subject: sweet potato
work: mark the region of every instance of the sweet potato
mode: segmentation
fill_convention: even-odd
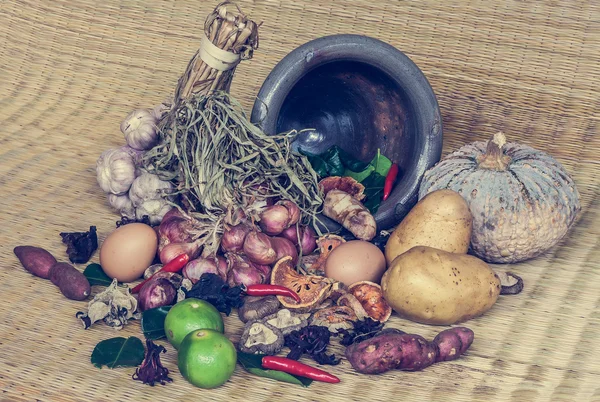
[[[69,299],[81,301],[86,299],[91,294],[91,287],[89,282],[82,272],[81,272],[71,265],[63,262],[58,262],[50,269],[49,276],[50,281],[57,286],[63,295]]]
[[[439,351],[435,362],[455,360],[463,354],[471,345],[474,339],[474,334],[472,330],[464,327],[457,327],[448,329],[441,332],[434,338],[433,343],[437,344]]]
[[[421,370],[434,363],[437,355],[437,351],[434,345],[418,335],[410,334],[406,334],[399,331],[385,330],[376,336],[361,342],[350,345],[346,350],[346,357],[354,369],[363,374],[379,374],[394,369],[399,369],[407,371],[416,371]]]
[[[43,248],[31,246],[16,246],[13,251],[25,269],[32,274],[44,279],[49,279],[49,274],[51,267],[57,263],[57,261],[53,255]]]
[[[457,327],[443,331],[435,337],[434,341],[430,342],[421,336],[413,334],[407,334],[397,330],[391,329],[384,330],[372,338],[350,345],[346,350],[346,357],[355,370],[364,374],[377,374],[396,369],[407,371],[419,371],[437,362],[452,360],[456,359],[468,349],[474,338],[474,334],[469,328]]]

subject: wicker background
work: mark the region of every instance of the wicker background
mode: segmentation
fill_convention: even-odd
[[[0,0],[0,296],[0,400],[13,401],[275,400],[530,401],[600,401],[600,230],[598,109],[600,105],[600,8],[595,1],[405,1],[389,0],[317,1],[249,0],[238,3],[247,14],[262,22],[260,50],[239,68],[231,91],[249,110],[265,76],[286,53],[310,39],[333,33],[361,33],[387,41],[409,55],[427,75],[438,97],[445,125],[445,154],[468,141],[483,139],[500,128],[511,138],[553,153],[572,173],[581,191],[584,211],[570,236],[558,247],[536,260],[508,267],[524,277],[526,288],[520,296],[503,297],[487,315],[468,323],[477,336],[469,353],[458,361],[435,365],[419,373],[392,372],[378,376],[357,375],[346,362],[331,370],[342,377],[341,385],[314,384],[306,389],[251,376],[238,367],[232,380],[212,392],[192,387],[178,374],[174,351],[170,347],[162,362],[172,371],[174,383],[152,388],[129,379],[134,369],[96,370],[88,360],[95,343],[113,336],[141,335],[137,321],[118,334],[100,323],[85,332],[73,315],[87,304],[67,301],[50,282],[35,278],[23,271],[11,250],[15,245],[39,245],[67,260],[58,232],[84,230],[96,224],[102,240],[114,227],[117,216],[110,211],[95,180],[95,161],[102,150],[123,144],[118,124],[132,108],[153,106],[169,94],[199,43],[202,22],[217,3],[209,1],[113,0]],[[393,318],[391,325],[432,338],[439,329]],[[241,325],[234,315],[226,320],[227,334],[236,341]]]

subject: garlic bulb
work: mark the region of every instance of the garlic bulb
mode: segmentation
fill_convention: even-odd
[[[168,203],[166,199],[152,199],[150,200],[145,200],[139,205],[135,208],[135,213],[136,219],[141,220],[145,214],[147,215],[151,224],[159,224],[162,220],[164,216],[167,212],[174,207]]]
[[[130,153],[120,148],[105,150],[100,156],[97,161],[96,167],[97,179],[99,185],[105,193],[110,193],[118,195],[122,195],[127,193],[136,177],[136,165]]]
[[[161,180],[158,176],[144,171],[141,175],[134,180],[129,191],[129,197],[131,201],[136,208],[140,206],[145,201],[151,200],[170,199],[168,192],[173,189],[173,185],[170,182]]]
[[[128,195],[122,195],[108,194],[108,200],[109,204],[118,212],[123,216],[131,219],[135,218],[135,208],[132,203]]]
[[[125,136],[125,139],[128,145],[133,148],[139,150],[147,150],[153,147],[158,141],[158,132],[157,127],[158,119],[153,109],[135,109],[129,114],[121,124],[120,128]]]
[[[159,121],[166,115],[171,108],[173,101],[171,98],[167,98],[167,99],[152,109],[152,114],[158,122]]]

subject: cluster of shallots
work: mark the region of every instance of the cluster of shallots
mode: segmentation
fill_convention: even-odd
[[[131,112],[121,124],[120,128],[125,138],[126,145],[104,151],[97,160],[96,167],[97,180],[100,186],[108,195],[108,203],[123,216],[132,219],[142,219],[146,214],[152,224],[158,224],[171,207],[167,203],[168,198],[164,194],[172,189],[172,183],[161,180],[158,176],[145,172],[142,166],[142,158],[145,151],[152,148],[158,141],[158,134],[157,125],[166,109],[166,105],[162,104],[154,109],[137,109]]]
[[[316,234],[313,229],[300,223],[300,211],[297,205],[289,201],[281,201],[265,208],[261,213],[258,225],[248,220],[243,220],[236,225],[226,227],[221,239],[220,248],[214,255],[200,255],[202,251],[201,243],[190,234],[194,227],[193,218],[187,217],[175,208],[166,214],[158,228],[159,240],[159,254],[161,262],[165,264],[177,256],[185,253],[189,255],[191,261],[183,268],[182,275],[195,284],[204,273],[217,274],[231,286],[260,284],[269,282],[272,267],[283,257],[290,256],[297,262],[299,254],[306,255],[312,253],[316,248]]]

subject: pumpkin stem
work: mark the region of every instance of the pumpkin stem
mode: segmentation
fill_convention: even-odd
[[[485,153],[477,157],[477,161],[480,167],[478,168],[502,171],[506,170],[511,160],[510,156],[504,154],[503,148],[506,142],[506,136],[501,132],[494,134],[493,138],[488,141],[487,148]]]

